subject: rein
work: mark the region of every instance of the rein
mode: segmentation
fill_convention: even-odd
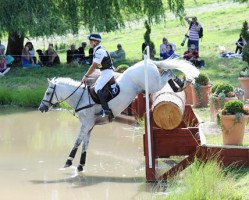
[[[59,101],[56,91],[56,85],[55,83],[54,87],[48,87],[50,88],[54,89],[53,90],[52,94],[50,98],[50,100],[42,100],[42,102],[46,102],[53,106],[56,105],[52,103],[53,96],[55,95],[56,98],[58,102],[56,103],[60,103],[59,104],[65,101],[71,97],[80,87],[83,83],[81,83],[72,93],[63,100]],[[84,88],[85,90],[85,87]]]
[[[56,85],[55,83],[54,87],[48,87],[50,88],[54,89],[53,90],[52,94],[49,100],[42,100],[42,103],[46,106],[43,102],[46,102],[53,106],[56,104],[53,104],[52,101],[54,94],[55,96],[57,101],[56,105],[58,103],[59,104],[65,101],[71,97],[71,96],[75,94],[75,93],[80,87],[83,83],[81,83],[73,92],[64,99],[60,101],[59,101],[56,91]],[[80,97],[77,104],[74,112],[73,115],[78,112],[84,109],[92,107],[95,104],[90,104],[90,96],[89,99],[89,105],[79,108],[78,107],[79,104],[83,96],[86,89],[86,87],[82,88],[84,89],[83,92]]]

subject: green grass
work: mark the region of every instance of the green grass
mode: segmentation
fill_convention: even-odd
[[[243,191],[238,189],[242,186],[246,185],[246,183],[243,176],[239,177],[239,175],[242,175],[242,172],[235,170],[231,173],[232,168],[228,168],[224,170],[219,166],[218,166],[216,161],[209,161],[205,164],[202,164],[197,161],[195,161],[192,165],[183,172],[183,177],[181,173],[172,181],[168,183],[168,187],[167,190],[168,194],[156,199],[173,200],[187,200],[185,199],[194,200],[198,200],[202,199],[209,200],[230,200],[234,199],[235,200],[244,199],[243,195]],[[236,183],[236,179],[241,179],[240,184]],[[248,174],[248,171],[244,171],[243,174]]]

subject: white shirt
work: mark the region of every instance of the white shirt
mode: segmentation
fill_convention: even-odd
[[[106,51],[107,50],[104,50],[100,44],[98,45],[94,48],[93,55],[94,55],[93,59],[93,62],[97,63],[99,66],[100,64],[99,68],[103,67],[101,65],[101,63],[104,57],[107,57],[108,55]]]

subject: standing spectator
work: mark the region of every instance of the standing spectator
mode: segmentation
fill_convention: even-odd
[[[21,62],[24,69],[31,68],[31,67],[35,67],[37,68],[41,66],[39,65],[34,63],[33,57],[32,56],[29,51],[30,51],[31,45],[30,47],[30,42],[27,42],[24,47],[22,51],[22,53]]]
[[[242,34],[240,34],[240,36],[236,43],[234,44],[236,44],[236,48],[235,53],[239,52],[237,53],[241,54],[242,52],[242,50],[244,46],[246,43],[244,39],[242,38]]]
[[[185,20],[188,22],[189,26],[189,32],[188,45],[188,49],[190,49],[192,43],[193,44],[194,44],[197,51],[199,51],[199,33],[202,27],[200,23],[197,21],[197,17],[193,16],[194,17],[187,17],[186,15]],[[193,20],[190,20],[191,19]]]
[[[71,63],[72,62],[80,60],[79,59],[79,51],[76,49],[74,44],[72,44],[70,49],[68,50],[67,51],[67,63]]]
[[[121,44],[117,44],[117,50],[113,52],[110,53],[110,56],[114,59],[114,63],[116,61],[121,61],[125,60],[126,55],[124,50],[123,49]]]
[[[45,56],[48,56],[48,61],[47,66],[51,66],[55,64],[60,64],[60,59],[58,55],[54,49],[53,46],[54,45],[50,43],[47,50],[45,52]]]
[[[5,75],[5,74],[11,69],[7,67],[5,53],[5,47],[2,43],[1,45],[1,40],[0,43],[0,77]]]

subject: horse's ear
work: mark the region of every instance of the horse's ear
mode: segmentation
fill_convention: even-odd
[[[51,79],[47,78],[49,84],[51,81]]]

